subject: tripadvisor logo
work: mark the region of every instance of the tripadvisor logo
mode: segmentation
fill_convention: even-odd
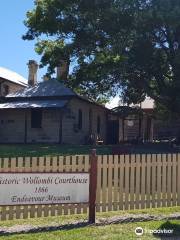
[[[135,230],[135,234],[138,236],[142,236],[144,232],[143,228],[139,227],[138,226]]]
[[[135,233],[137,236],[141,236],[145,233],[154,234],[158,234],[156,235],[161,234],[167,234],[165,235],[169,234],[173,234],[173,229],[154,229],[156,230],[143,229],[142,227],[138,227],[135,229]]]

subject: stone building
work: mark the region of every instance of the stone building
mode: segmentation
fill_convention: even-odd
[[[28,80],[29,86],[24,89],[18,91],[7,95],[0,104],[0,143],[51,143],[74,144],[88,144],[95,141],[107,143],[107,125],[109,110],[103,106],[91,101],[84,97],[80,96],[55,79],[44,80],[43,82],[37,83],[37,66],[36,62],[31,60],[29,63],[29,76]]]
[[[0,68],[0,97],[2,96],[6,96],[7,94],[15,92],[26,87],[27,87],[27,83],[28,81],[20,75],[15,72],[12,71],[8,69],[1,67]]]
[[[17,74],[6,69],[0,68],[0,143],[50,143],[73,144],[90,144],[94,143],[115,144],[130,141],[150,141],[177,136],[179,133],[179,120],[170,123],[154,118],[153,113],[153,107],[145,108],[136,108],[124,106],[120,106],[110,110],[99,104],[77,94],[55,79],[49,79],[45,78],[43,82],[37,83],[37,72],[38,66],[35,61],[30,60],[28,64],[29,70],[28,84],[24,78]],[[59,67],[58,69],[59,78],[63,76]]]

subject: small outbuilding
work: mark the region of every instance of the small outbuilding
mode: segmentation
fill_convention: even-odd
[[[111,135],[113,136],[109,138],[109,144],[116,144],[122,142],[142,142],[149,141],[149,142],[153,141],[153,132],[154,128],[153,109],[143,109],[139,107],[119,106],[112,109],[112,111],[116,114],[112,115],[112,113],[109,117],[108,130],[109,128],[109,136]]]

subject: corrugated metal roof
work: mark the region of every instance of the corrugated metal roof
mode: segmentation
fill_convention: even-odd
[[[65,100],[35,100],[31,101],[18,101],[3,103],[0,104],[0,109],[16,109],[39,108],[60,108],[64,107],[67,103],[69,101]]]
[[[6,79],[12,82],[25,86],[27,86],[28,82],[29,81],[17,73],[8,69],[1,67],[0,68],[0,78]]]
[[[63,96],[76,96],[76,94],[70,89],[66,87],[61,83],[56,80],[52,79],[51,80],[43,81],[32,87],[30,87],[30,86],[26,88],[11,94],[7,95],[6,98],[11,97],[11,98],[20,97],[40,97]]]
[[[35,98],[39,100],[40,98],[42,101],[46,101],[47,98],[59,99],[59,97],[65,99],[64,97],[68,98],[69,99],[73,97],[76,97],[84,101],[86,101],[90,103],[95,104],[101,107],[105,108],[105,106],[103,106],[87,98],[88,97],[81,96],[77,94],[72,90],[64,85],[63,83],[58,81],[56,79],[52,79],[45,81],[41,82],[34,86],[29,86],[24,89],[18,91],[14,93],[8,94],[4,99],[8,105],[8,102],[12,102],[10,104],[15,101],[15,102],[18,100],[24,101],[26,102],[28,100],[23,100],[23,98],[28,98],[30,102],[31,101],[35,101]]]

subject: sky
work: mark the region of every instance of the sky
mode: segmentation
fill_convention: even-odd
[[[0,67],[4,67],[18,73],[27,79],[28,77],[28,69],[27,64],[30,59],[35,60],[38,62],[40,61],[40,56],[36,54],[34,50],[34,46],[35,42],[33,41],[27,41],[22,40],[22,35],[26,33],[27,28],[25,27],[23,22],[26,18],[26,11],[33,9],[34,0],[1,0],[0,17],[0,55],[1,53],[0,62]],[[46,69],[38,70],[38,79],[41,80],[42,76],[46,73]]]

